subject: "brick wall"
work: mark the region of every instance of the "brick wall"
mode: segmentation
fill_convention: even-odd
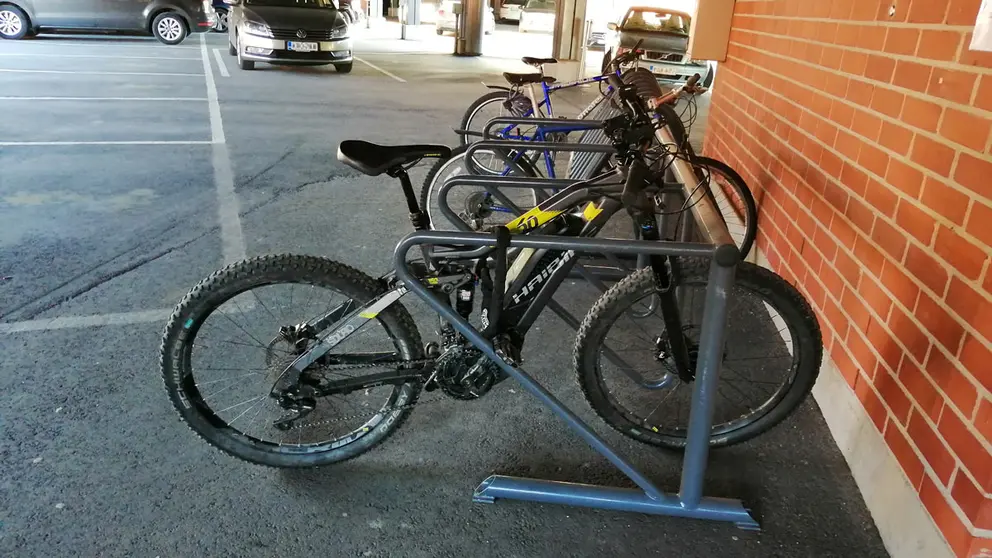
[[[736,0],[727,61],[719,66],[705,143],[706,153],[728,161],[748,179],[760,206],[758,245],[774,269],[802,289],[817,309],[829,355],[856,394],[956,556],[975,556],[992,551],[992,274],[992,54],[968,50],[980,0]]]

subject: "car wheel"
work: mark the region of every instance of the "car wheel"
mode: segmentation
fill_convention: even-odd
[[[30,31],[29,21],[25,13],[20,9],[11,5],[0,5],[0,38],[15,40],[24,38]]]
[[[228,10],[222,9],[217,9],[217,19],[216,23],[214,27],[214,31],[219,32],[227,32],[228,28],[229,20],[229,15]]]
[[[436,34],[439,36],[443,36],[443,29],[439,28],[436,28]]]
[[[351,72],[353,67],[353,62],[350,62],[342,64],[335,64],[335,68],[338,73],[346,74]]]
[[[236,50],[238,65],[241,70],[245,70],[249,71],[255,69],[255,61],[245,59],[243,55],[243,48],[240,43],[240,37],[237,38],[238,45]]]
[[[609,68],[609,66],[613,59],[612,53],[612,49],[605,51],[602,63],[602,74],[606,74]]]
[[[711,87],[715,77],[715,68],[713,64],[708,64],[708,70],[707,74],[704,78],[701,85],[707,88]]]
[[[176,45],[182,42],[188,36],[188,29],[186,24],[182,17],[174,12],[165,12],[158,15],[154,20],[152,24],[152,34],[161,42],[168,45]]]
[[[229,47],[228,54],[232,56],[236,56],[237,54],[237,50],[235,46],[229,42]]]

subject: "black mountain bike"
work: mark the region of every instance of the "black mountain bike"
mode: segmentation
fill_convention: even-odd
[[[505,377],[503,370],[442,320],[437,341],[425,344],[410,314],[399,301],[409,288],[392,272],[377,279],[327,258],[297,255],[273,255],[247,259],[219,270],[196,285],[179,304],[168,322],[161,349],[161,366],[169,396],[184,421],[207,442],[236,457],[259,464],[281,467],[310,467],[342,461],[367,451],[397,430],[424,391],[438,391],[457,400],[481,398]],[[415,279],[464,317],[473,316],[481,292],[481,333],[502,360],[520,363],[528,330],[572,269],[578,255],[571,251],[520,249],[511,262],[507,250],[512,233],[592,237],[614,212],[624,208],[641,228],[644,240],[660,240],[652,207],[657,182],[643,154],[655,130],[633,88],[621,87],[626,113],[604,124],[617,152],[622,182],[572,184],[505,227],[494,227],[493,246],[471,249],[456,244],[422,247],[423,259],[408,263]],[[625,435],[659,447],[681,448],[685,445],[689,394],[695,371],[707,265],[691,258],[650,257],[650,265],[625,278],[603,295],[586,315],[574,344],[573,365],[582,389],[598,415]],[[818,324],[802,295],[779,276],[751,264],[739,263],[730,304],[722,373],[710,440],[712,446],[730,445],[759,435],[788,416],[809,393],[820,367],[822,344]],[[385,174],[400,180],[415,230],[427,230],[428,225],[406,171],[423,159],[449,157],[448,147],[424,145],[383,147],[360,141],[344,141],[339,146],[338,159],[370,176]]]

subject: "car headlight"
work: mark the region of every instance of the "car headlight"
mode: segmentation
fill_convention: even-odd
[[[330,38],[334,39],[347,38],[349,29],[347,25],[343,26],[332,29],[330,34]]]
[[[242,26],[244,32],[254,35],[265,37],[271,37],[273,36],[270,28],[266,25],[261,23],[249,21],[243,21]]]

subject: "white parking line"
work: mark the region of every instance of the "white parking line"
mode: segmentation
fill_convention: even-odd
[[[392,78],[397,81],[402,83],[406,83],[406,80],[403,79],[390,72],[371,63],[363,59],[354,56],[354,59],[380,72],[387,76]]]
[[[228,70],[221,54],[221,49],[217,48],[214,48],[213,51],[220,73],[224,77],[230,77],[230,74]]]
[[[234,177],[223,127],[216,86],[204,36],[200,34],[201,56],[204,70],[209,106],[210,123],[213,142],[213,154],[212,161],[218,201],[218,215],[221,228],[222,250],[225,264],[245,258],[246,250],[239,212],[239,203],[234,185]]]
[[[207,98],[185,97],[59,97],[55,96],[49,97],[17,96],[0,96],[0,101],[147,101],[188,102],[208,102]]]
[[[172,312],[171,308],[152,310],[82,316],[74,316],[32,320],[7,323],[0,323],[0,334],[9,334],[25,332],[78,328],[158,322],[166,321]]]
[[[0,142],[0,147],[27,146],[67,146],[110,145],[210,145],[215,143],[213,141],[191,140],[159,141],[161,140],[139,140],[137,141],[24,141]]]
[[[76,49],[101,48],[112,48],[116,49],[125,48],[138,48],[145,49],[152,48],[174,50],[195,50],[200,47],[185,45],[164,45],[151,40],[146,43],[126,43],[109,40],[100,42],[82,41],[55,41],[45,40],[43,41],[33,41],[29,48],[42,48],[47,46],[62,47],[70,46]]]
[[[97,71],[52,70],[16,69],[12,69],[0,68],[0,72],[13,73],[31,73],[54,74],[68,74],[91,75],[119,75],[142,76],[157,76],[180,77],[203,77],[203,74],[193,73],[173,73],[151,72],[119,72]]]
[[[71,54],[49,53],[19,52],[2,52],[0,57],[42,57],[65,58],[97,58],[120,59],[142,59],[165,60],[182,60],[195,61],[199,58],[193,57],[178,57],[156,56],[109,55],[95,54]]]

